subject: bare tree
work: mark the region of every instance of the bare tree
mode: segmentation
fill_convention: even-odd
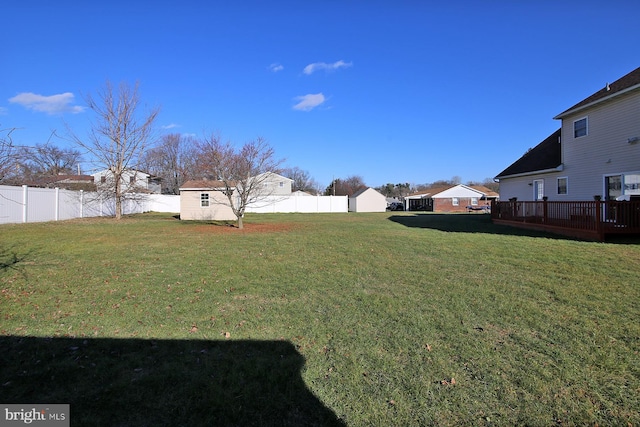
[[[115,198],[115,219],[120,219],[122,215],[122,207],[126,186],[123,178],[129,172],[135,169],[140,158],[145,149],[152,141],[154,123],[160,111],[159,107],[153,108],[147,112],[142,112],[139,95],[139,82],[132,87],[125,83],[121,83],[116,89],[108,80],[103,89],[99,91],[96,98],[90,95],[86,97],[87,106],[95,113],[96,117],[92,124],[87,140],[78,137],[70,131],[73,140],[90,154],[97,165],[110,172],[109,191]]]
[[[162,137],[159,144],[144,154],[142,162],[150,173],[161,178],[163,183],[163,192],[170,194],[179,194],[179,189],[182,184],[189,179],[193,179],[196,174],[195,168],[196,156],[196,142],[193,137],[188,137],[177,134],[169,134]]]
[[[237,219],[237,225],[238,229],[243,229],[243,217],[247,206],[262,200],[271,193],[271,186],[267,185],[270,180],[271,174],[280,172],[280,166],[283,160],[276,160],[274,150],[265,139],[261,138],[246,143],[237,150],[229,142],[223,143],[219,136],[213,135],[199,143],[199,166],[204,175],[219,182],[227,199],[228,203]]]
[[[336,195],[345,196],[343,195],[351,196],[358,191],[367,186],[364,182],[362,177],[355,175],[356,176],[351,176],[345,179],[337,179],[333,180],[331,184],[327,187],[325,191],[325,195]]]
[[[15,149],[11,134],[16,129],[12,128],[0,129],[0,182],[3,182],[11,174],[12,170],[15,166],[14,159],[15,161]]]
[[[310,176],[308,172],[297,167],[283,169],[282,174],[288,178],[292,179],[293,183],[292,190],[295,191],[316,192],[318,185]]]
[[[71,148],[63,148],[57,147],[48,142],[44,144],[39,144],[34,147],[22,147],[19,156],[24,175],[29,177],[35,179],[45,176],[53,176],[63,174],[73,174],[75,169],[81,160],[81,154],[78,150]]]

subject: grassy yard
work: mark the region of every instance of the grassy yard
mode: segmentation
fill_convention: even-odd
[[[388,213],[374,214],[247,215],[244,230],[206,222],[182,222],[165,214],[146,214],[121,220],[91,219],[53,223],[0,226],[0,403],[70,403],[72,425],[191,425],[347,425],[351,426],[464,425],[640,425],[640,243],[590,243],[492,225],[487,214],[452,215]]]

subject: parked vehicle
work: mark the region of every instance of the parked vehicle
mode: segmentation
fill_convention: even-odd
[[[387,210],[392,211],[402,211],[404,210],[404,206],[403,203],[399,202],[392,202],[387,206]]]

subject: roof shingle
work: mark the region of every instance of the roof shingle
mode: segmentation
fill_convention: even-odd
[[[555,119],[559,119],[576,110],[578,110],[588,105],[623,92],[628,89],[638,86],[640,89],[640,67],[639,67],[612,83],[606,84],[603,88],[556,116]]]
[[[561,128],[556,131],[536,146],[528,151],[520,158],[495,177],[502,178],[509,176],[554,169],[561,165]]]

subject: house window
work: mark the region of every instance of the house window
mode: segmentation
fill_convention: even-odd
[[[103,174],[100,178],[101,183],[106,183],[106,176],[104,175]]]
[[[588,135],[588,122],[587,117],[585,117],[578,120],[574,121],[574,138],[577,138]]]
[[[136,177],[135,176],[131,176],[129,180],[130,184],[135,184],[136,181]]]
[[[568,194],[568,178],[566,177],[561,177],[557,178],[557,194],[560,195],[564,195]]]
[[[210,204],[209,195],[208,193],[201,193],[200,198],[201,207],[209,207]]]
[[[455,206],[459,206],[459,199],[457,197],[453,197],[452,200],[452,205]]]
[[[640,195],[640,174],[625,174],[624,177],[624,194],[635,195]]]
[[[478,205],[478,198],[474,197],[472,197],[471,200],[471,205]]]
[[[282,188],[284,188],[284,182],[282,181],[279,182],[279,187]]]

